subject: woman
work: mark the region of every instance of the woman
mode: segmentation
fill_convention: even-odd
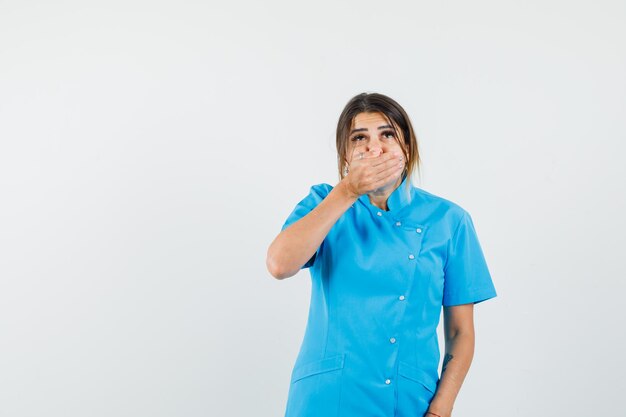
[[[292,372],[285,417],[388,417],[450,417],[455,400],[474,355],[473,305],[497,296],[470,215],[457,204],[412,185],[411,174],[419,162],[417,142],[409,117],[398,103],[385,95],[362,93],[350,99],[340,116],[337,129],[337,145],[340,181],[334,187],[325,183],[313,185],[308,195],[297,204],[267,251],[267,268],[276,279],[291,277],[303,268],[310,268],[312,284],[310,309],[304,338]],[[445,353],[440,377],[438,373],[440,354],[436,331],[442,307],[444,315]]]

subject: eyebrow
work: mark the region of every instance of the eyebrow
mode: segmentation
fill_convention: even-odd
[[[369,129],[365,128],[360,128],[358,129],[354,129],[349,133],[352,134],[356,132],[366,131]],[[378,130],[390,128],[393,129],[393,127],[389,125],[383,125],[378,127]]]

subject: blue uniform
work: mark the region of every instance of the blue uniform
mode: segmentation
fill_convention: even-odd
[[[439,381],[438,367],[440,354],[436,331],[443,306],[480,302],[495,297],[496,293],[470,214],[457,204],[412,185],[405,174],[402,184],[388,197],[388,212],[371,204],[367,194],[362,195],[335,223],[316,252],[302,268],[310,268],[312,288],[308,320],[302,344],[291,375],[285,417],[422,417],[434,395]],[[283,225],[284,229],[307,214],[329,194],[333,186],[324,183],[311,186],[309,194],[298,203]],[[411,188],[406,191],[407,180]]]

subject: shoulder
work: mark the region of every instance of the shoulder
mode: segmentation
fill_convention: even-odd
[[[322,199],[326,197],[334,187],[331,185],[327,183],[320,183],[316,184],[310,185],[309,194]]]
[[[335,187],[327,183],[318,183],[320,184],[315,184],[311,186],[311,190],[316,190],[316,191],[327,195]]]
[[[412,204],[414,204],[421,209],[428,208],[427,211],[447,224],[448,228],[454,230],[460,223],[463,220],[469,216],[469,212],[458,203],[442,196],[432,193],[414,185],[412,187]]]
[[[317,184],[310,185],[306,187],[302,187],[302,190],[308,190],[304,195],[299,204],[307,205],[308,206],[317,204],[323,200],[330,192],[334,188],[329,184],[325,183],[315,183]]]

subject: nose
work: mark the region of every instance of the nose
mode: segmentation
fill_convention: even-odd
[[[381,143],[378,139],[374,138],[369,142],[367,146],[367,150],[368,152],[373,151],[378,151],[378,154],[383,153],[388,151],[388,146],[385,144]]]

